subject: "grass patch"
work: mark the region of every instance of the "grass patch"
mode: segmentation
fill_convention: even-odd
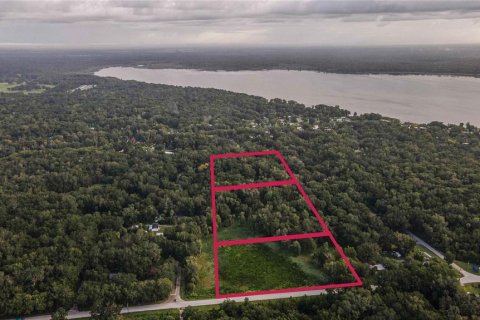
[[[321,271],[319,267],[318,267],[313,264],[312,257],[309,255],[301,255],[297,256],[290,256],[290,260],[299,266],[304,273],[315,277],[319,279],[325,279],[322,282],[326,281],[325,276],[325,274]]]
[[[465,291],[466,292],[470,292],[471,294],[480,295],[480,284],[469,284],[462,287]]]
[[[12,89],[19,85],[20,84],[14,83],[0,83],[0,92],[12,92],[11,89]]]
[[[227,247],[221,247],[219,250],[219,268],[221,292],[227,293],[266,290],[307,286],[311,286],[319,284],[319,279],[313,275],[305,273],[299,265],[295,263],[286,255],[282,254],[270,246],[263,244],[252,244]]]
[[[186,300],[206,299],[215,297],[215,281],[214,274],[213,251],[213,239],[211,235],[209,235],[204,239],[202,241],[202,254],[193,257],[193,261],[196,266],[198,270],[198,274],[199,280],[194,289],[191,293],[185,291],[185,286],[182,286],[182,298]]]
[[[244,239],[257,237],[261,236],[258,234],[253,230],[247,226],[239,224],[233,224],[232,226],[226,227],[222,227],[218,228],[218,234],[217,232],[218,241],[228,240],[235,239]]]
[[[417,248],[431,256],[431,258],[437,257],[438,259],[439,257],[437,255],[425,247],[419,244],[416,244],[416,246]]]
[[[466,262],[457,260],[454,260],[454,264],[455,263],[466,271],[473,274],[480,275],[480,272],[474,272],[473,269],[473,264],[471,263]]]
[[[23,90],[15,90],[15,88],[25,85],[25,83],[0,83],[0,93],[14,93],[35,94],[42,93],[44,92],[48,89],[55,87],[54,85],[40,84],[39,83],[38,88],[27,90],[21,89]]]

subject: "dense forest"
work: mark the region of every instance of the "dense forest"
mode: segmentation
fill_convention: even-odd
[[[224,47],[149,48],[124,50],[116,49],[80,49],[0,48],[0,81],[21,76],[24,79],[36,80],[40,77],[67,73],[90,73],[102,67],[117,66],[142,66],[146,68],[191,68],[207,70],[256,70],[269,69],[308,70],[324,72],[347,73],[433,74],[467,75],[478,77],[480,73],[480,45],[456,45],[442,46],[434,46],[336,47],[263,47]]]
[[[228,303],[210,311],[185,310],[184,319],[381,319],[388,318],[449,319],[474,318],[480,314],[480,299],[460,288],[455,272],[437,258],[428,260],[415,249],[414,243],[404,232],[413,231],[447,254],[448,259],[480,263],[480,130],[468,124],[454,125],[405,123],[376,114],[354,115],[340,108],[321,105],[309,109],[292,101],[272,100],[217,90],[165,86],[71,74],[39,74],[30,77],[12,74],[3,76],[11,80],[17,77],[32,87],[50,84],[42,93],[3,92],[0,98],[0,316],[10,316],[52,312],[76,307],[86,309],[113,305],[130,305],[162,300],[171,292],[178,269],[184,269],[189,287],[195,286],[196,278],[188,264],[188,258],[202,251],[201,238],[211,234],[210,204],[209,155],[219,153],[274,149],[280,151],[349,257],[365,283],[362,288],[334,291],[320,297],[261,304],[248,303],[240,304]],[[259,232],[279,234],[294,228],[298,220],[278,221],[278,226],[268,225],[270,209],[256,216],[247,215],[246,223],[256,224]],[[228,209],[222,210],[221,218],[225,226],[243,211],[240,194],[228,198]],[[238,164],[238,172],[254,172],[257,179],[272,173]],[[260,194],[252,200],[260,207],[274,195]],[[387,270],[377,272],[368,265],[384,263]],[[160,232],[148,231],[152,223],[160,224]],[[403,259],[391,259],[392,251],[400,252]],[[236,175],[230,182],[225,175],[223,183],[236,183]],[[84,85],[91,85],[87,90],[76,89]],[[318,253],[318,260],[327,259]]]

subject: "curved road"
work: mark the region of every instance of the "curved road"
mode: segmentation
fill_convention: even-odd
[[[463,276],[460,280],[461,285],[472,283],[480,283],[480,276],[468,272],[455,263],[452,263],[451,266],[462,274]],[[423,246],[429,250],[442,259],[445,259],[445,256],[439,251],[432,247],[427,243],[423,240],[412,233],[411,232],[407,232],[417,243]]]

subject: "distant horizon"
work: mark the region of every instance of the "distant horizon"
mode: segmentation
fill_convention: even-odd
[[[422,0],[418,1],[368,0],[302,0],[294,1],[282,0],[242,1],[234,0],[162,1],[74,0],[18,0],[14,1],[0,1],[0,45],[5,46],[96,47],[154,47],[242,45],[253,46],[361,46],[480,44],[480,1],[451,0],[441,1]]]
[[[159,46],[147,46],[133,45],[129,46],[125,45],[107,44],[79,45],[43,44],[36,44],[0,43],[0,49],[48,49],[75,50],[95,50],[108,49],[131,50],[171,50],[194,49],[227,49],[231,48],[246,49],[315,49],[328,48],[332,49],[339,48],[413,48],[458,47],[480,47],[480,42],[478,43],[456,43],[422,44],[401,44],[379,45],[344,45],[340,44],[336,45],[297,45],[275,44],[267,44],[263,45],[255,44],[206,44],[202,45],[196,44],[169,45]]]

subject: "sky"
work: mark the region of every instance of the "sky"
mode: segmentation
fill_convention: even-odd
[[[451,0],[407,1],[364,1],[354,0],[306,1],[302,0],[294,1],[269,0],[263,1],[212,1],[198,0],[194,1],[102,0],[50,0],[12,1],[0,0],[0,46],[31,46],[90,47],[101,46],[140,47],[202,46],[215,45],[247,45],[262,46],[275,45],[298,46],[336,46],[466,44],[480,44],[480,0],[470,1]]]

